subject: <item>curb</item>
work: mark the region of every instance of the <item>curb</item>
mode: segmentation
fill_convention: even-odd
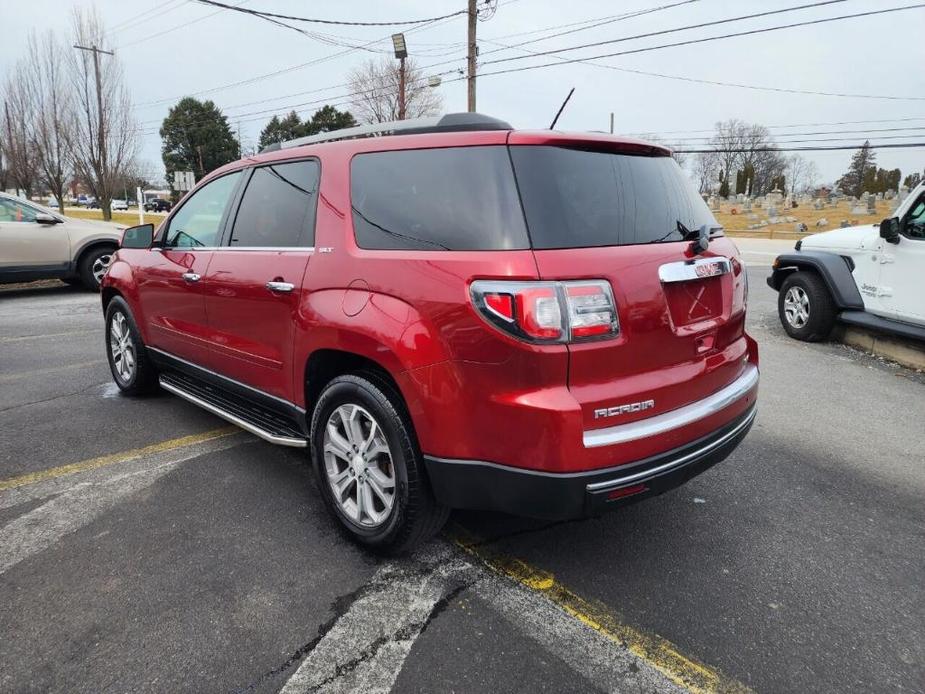
[[[920,370],[925,370],[925,344],[892,336],[888,336],[868,331],[857,327],[839,326],[832,336],[845,344],[891,360],[905,367]]]

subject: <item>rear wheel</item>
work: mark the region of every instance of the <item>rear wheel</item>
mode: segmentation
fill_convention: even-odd
[[[327,506],[351,538],[366,546],[388,554],[406,553],[439,531],[448,517],[449,509],[439,505],[433,497],[426,478],[423,460],[401,398],[389,385],[376,379],[377,383],[360,376],[348,375],[336,378],[324,389],[314,409],[311,428],[311,453],[317,484]]]
[[[836,307],[827,286],[816,273],[799,271],[789,275],[784,281],[780,289],[778,299],[779,316],[784,329],[791,337],[805,341],[820,341],[828,338],[836,320]]]
[[[79,262],[79,272],[81,283],[90,290],[99,290],[101,281],[111,262],[112,256],[115,251],[113,247],[104,246],[93,248],[84,253]]]

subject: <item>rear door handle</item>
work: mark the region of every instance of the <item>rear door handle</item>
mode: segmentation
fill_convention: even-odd
[[[182,278],[186,281],[192,283],[197,282],[201,279],[201,275],[193,272],[187,272],[182,274]]]
[[[269,291],[276,293],[288,293],[294,291],[294,284],[281,281],[268,281],[265,286]]]

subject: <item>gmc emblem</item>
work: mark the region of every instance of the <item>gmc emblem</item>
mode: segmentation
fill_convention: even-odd
[[[723,264],[718,262],[706,263],[696,265],[695,268],[696,275],[700,278],[706,278],[723,274]]]
[[[646,401],[624,404],[608,408],[596,409],[594,412],[594,419],[618,416],[623,414],[630,413],[639,412],[654,408],[655,404],[654,400],[646,400]]]

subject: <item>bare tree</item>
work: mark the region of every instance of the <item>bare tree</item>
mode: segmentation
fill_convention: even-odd
[[[793,154],[787,159],[786,172],[786,179],[789,185],[791,195],[795,195],[801,193],[814,189],[818,176],[818,170],[815,163],[806,159],[798,154]]]
[[[58,202],[59,211],[64,213],[64,196],[73,169],[69,137],[75,126],[73,105],[70,86],[66,80],[64,60],[65,48],[52,32],[48,31],[41,41],[34,33],[30,36],[24,65],[33,96],[34,112],[30,127],[41,180]]]
[[[349,81],[353,110],[358,119],[367,123],[377,123],[399,120],[399,86],[400,78],[398,61],[388,58],[377,60],[369,60],[351,73]],[[422,70],[416,67],[412,59],[406,59],[406,118],[414,118],[439,114],[442,108],[442,97],[429,86]]]
[[[22,191],[27,198],[31,196],[38,178],[38,159],[34,142],[30,130],[35,118],[35,107],[33,91],[30,85],[24,61],[20,60],[7,76],[4,86],[2,121],[2,137],[3,155],[9,177],[18,191]]]
[[[137,128],[132,112],[132,106],[120,63],[114,55],[102,55],[85,50],[73,50],[69,55],[70,79],[75,90],[75,126],[71,143],[77,175],[87,186],[99,202],[105,220],[111,220],[111,203],[115,189],[132,163],[137,150]],[[73,17],[74,44],[90,48],[103,48],[105,42],[103,25],[95,9],[87,11],[75,7]]]
[[[712,192],[717,181],[721,163],[719,155],[715,152],[701,152],[696,155],[693,166],[693,173],[695,181],[698,186],[698,191],[703,194]]]

